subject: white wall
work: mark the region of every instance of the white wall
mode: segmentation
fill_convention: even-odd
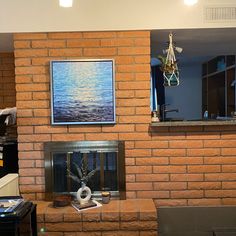
[[[0,179],[0,196],[18,196],[20,195],[19,190],[19,175],[17,174],[8,174],[1,178]]]
[[[176,109],[174,108],[180,109],[178,113],[175,112],[167,113],[167,117],[178,118],[183,118],[187,120],[196,119],[200,119],[202,115],[201,116],[202,110],[202,93],[201,70],[201,64],[196,65],[191,65],[179,67],[180,71],[180,85],[173,87],[165,87],[165,93],[166,103],[171,105],[166,108],[169,109]]]
[[[236,27],[236,21],[217,23],[205,23],[203,17],[204,12],[203,7],[209,4],[235,4],[235,0],[199,0],[198,4],[192,7],[183,5],[183,0],[74,0],[74,8],[61,8],[57,5],[59,0],[0,0],[0,33],[9,32],[36,32],[59,31],[91,31],[114,30],[156,29],[198,28]]]

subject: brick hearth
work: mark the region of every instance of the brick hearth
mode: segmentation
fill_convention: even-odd
[[[130,199],[128,200],[113,200],[108,204],[104,204],[101,208],[90,209],[82,212],[78,212],[70,206],[61,208],[53,208],[52,203],[43,201],[35,202],[37,205],[37,211],[38,231],[43,228],[45,231],[44,235],[51,236],[125,236],[157,236],[157,217],[156,208],[152,200],[140,199]]]

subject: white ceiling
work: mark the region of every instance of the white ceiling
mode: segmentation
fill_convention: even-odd
[[[224,28],[222,29],[176,29],[172,31],[170,30],[160,30],[152,31],[151,38],[151,51],[152,57],[157,57],[160,53],[162,56],[162,50],[168,47],[169,38],[168,36],[171,31],[173,34],[173,40],[176,46],[183,48],[183,52],[180,54],[176,52],[176,56],[182,64],[190,64],[194,63],[203,62],[209,59],[219,55],[229,55],[236,54],[236,28]]]
[[[219,20],[214,23],[204,19],[206,6],[221,7],[229,6],[233,7],[232,11],[232,15],[234,15],[235,0],[200,0],[193,6],[186,6],[183,0],[118,0],[74,0],[73,8],[65,8],[59,7],[58,0],[0,0],[0,33],[23,32],[47,32],[70,31],[101,31],[124,30],[163,29],[210,28],[222,27],[235,27],[236,19],[232,20]]]

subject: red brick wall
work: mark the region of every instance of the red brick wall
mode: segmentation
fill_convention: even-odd
[[[152,141],[145,143],[140,141],[139,148],[151,148],[151,158],[144,159],[143,162],[146,165],[150,165],[149,173],[145,175],[136,175],[136,181],[143,181],[152,180],[153,189],[150,193],[144,192],[137,193],[138,197],[146,197],[150,196],[157,199],[157,205],[227,205],[236,204],[236,173],[234,173],[236,169],[236,126],[206,126],[202,127],[186,127],[154,128],[152,133]]]
[[[214,127],[150,128],[149,87],[150,75],[150,33],[146,31],[132,31],[134,32],[60,33],[15,34],[14,38],[15,52],[17,101],[18,115],[20,182],[20,189],[24,196],[31,199],[44,199],[44,171],[43,142],[52,141],[91,140],[126,140],[126,165],[128,198],[155,198],[157,205],[219,205],[236,204],[236,153],[236,126]],[[50,126],[49,61],[53,59],[68,59],[71,58],[114,58],[116,65],[116,91],[117,125],[79,126]]]
[[[15,78],[14,53],[12,52],[0,52],[0,109],[2,109],[8,107],[12,107],[16,106],[16,97],[15,82]]]
[[[149,100],[150,48],[150,31],[138,31],[136,32],[103,32],[57,33],[15,34],[14,38],[16,73],[16,81],[18,117],[19,164],[20,168],[20,188],[25,197],[40,199],[44,197],[44,171],[43,142],[54,141],[89,140],[126,140],[127,154],[126,164],[131,167],[135,161],[133,150],[135,138],[143,136],[143,132],[138,131],[138,124],[149,124],[150,120]],[[53,59],[70,59],[73,58],[115,58],[116,82],[116,106],[117,124],[113,126],[111,125],[97,125],[85,126],[81,125],[61,126],[50,126],[50,102],[49,79],[49,61]],[[134,193],[132,189],[127,196],[133,197]],[[150,137],[146,132],[145,137]],[[127,179],[133,178],[132,174]]]

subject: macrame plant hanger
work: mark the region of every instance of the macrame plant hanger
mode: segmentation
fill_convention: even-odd
[[[176,60],[172,38],[172,33],[170,33],[169,36],[169,46],[167,50],[167,55],[164,64],[163,70],[164,82],[164,86],[178,86],[179,84],[179,72]]]

